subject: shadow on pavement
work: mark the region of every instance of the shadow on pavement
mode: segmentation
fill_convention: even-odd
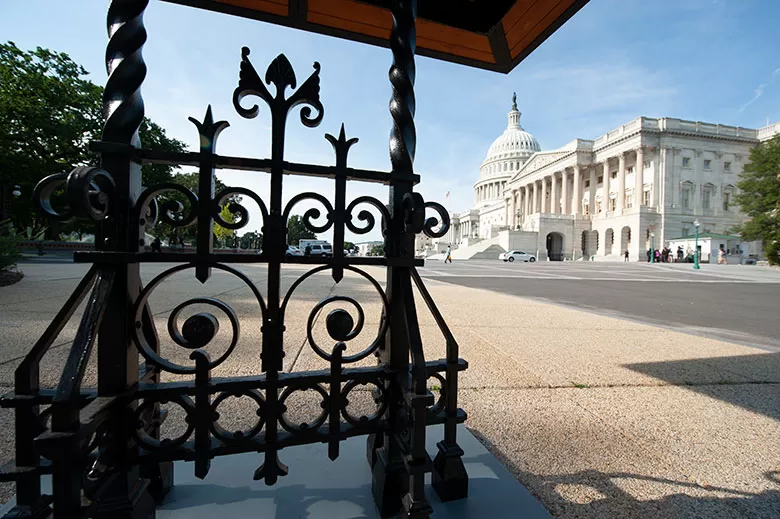
[[[605,472],[590,470],[555,475],[535,474],[526,470],[474,429],[469,429],[554,516],[569,519],[592,519],[615,518],[654,519],[663,518],[686,519],[716,518],[721,519],[758,518],[780,518],[780,471],[763,473],[768,486],[777,486],[756,494],[689,481],[683,481],[626,472]],[[640,499],[626,489],[653,485],[652,493],[664,496],[657,499]]]
[[[765,392],[756,391],[756,386],[780,383],[780,353],[761,354],[680,360],[650,363],[625,364],[628,369],[674,384],[679,384],[680,372],[701,373],[708,370],[734,375],[744,378],[744,382],[732,382],[720,384],[700,383],[694,379],[688,381],[682,386],[699,393],[775,419],[780,420],[780,400],[766,398]]]

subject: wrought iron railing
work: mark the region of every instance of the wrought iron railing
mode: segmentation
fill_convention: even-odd
[[[148,516],[172,485],[172,461],[193,461],[196,477],[206,478],[213,457],[237,453],[264,452],[264,462],[253,475],[271,485],[288,472],[278,452],[293,445],[327,442],[329,459],[337,459],[341,441],[366,434],[376,502],[383,517],[402,511],[409,517],[425,517],[431,512],[423,489],[425,472],[433,471],[433,486],[445,501],[467,495],[467,478],[455,429],[467,416],[457,405],[458,373],[466,368],[455,340],[415,268],[423,262],[414,258],[414,235],[443,236],[450,226],[445,209],[412,191],[420,178],[414,174],[414,3],[398,2],[394,6],[392,88],[391,172],[348,168],[347,155],[357,139],[325,134],[336,154],[334,167],[285,161],[285,128],[289,111],[301,104],[300,121],[310,128],[321,124],[324,109],[319,96],[320,64],[298,88],[294,71],[284,54],[274,59],[261,80],[245,47],[241,52],[239,84],[233,94],[234,107],[241,117],[254,118],[259,108],[241,104],[249,96],[259,97],[271,110],[272,155],[267,160],[217,155],[217,138],[229,123],[214,120],[210,106],[203,120],[190,119],[198,131],[200,151],[175,153],[139,149],[136,132],[144,113],[139,91],[146,70],[140,52],[146,35],[141,19],[147,0],[113,1],[109,11],[108,82],[105,92],[107,120],[102,141],[91,144],[102,157],[102,168],[84,167],[43,179],[35,191],[43,212],[55,219],[87,218],[97,222],[96,251],[75,252],[75,261],[93,265],[16,371],[14,392],[3,397],[1,404],[15,410],[16,459],[1,470],[0,480],[17,482],[16,506],[9,517],[46,517],[53,507],[54,518],[114,517],[131,509],[134,517]],[[257,374],[217,379],[212,372],[232,355],[240,341],[240,317],[229,304],[215,297],[195,297],[178,304],[168,316],[167,333],[175,345],[191,351],[189,364],[165,357],[148,299],[173,274],[192,272],[193,279],[205,284],[215,269],[235,277],[249,290],[263,329]],[[308,346],[329,365],[326,370],[303,372],[283,372],[287,312],[303,281],[324,271],[338,284],[347,272],[366,280],[381,302],[382,320],[363,351],[347,354],[347,344],[367,331],[362,305],[351,296],[329,296],[315,305],[307,319]],[[285,256],[287,222],[300,202],[319,204],[303,212],[303,222],[311,232],[333,232],[333,258]],[[213,247],[214,224],[237,230],[249,222],[247,203],[254,203],[262,216],[263,254],[219,253]],[[57,387],[47,390],[39,385],[40,361],[86,297],[87,303]],[[197,238],[194,252],[145,252],[144,232],[160,220],[176,228],[194,226]],[[173,182],[140,188],[141,163],[196,166],[200,180],[195,192]],[[426,360],[418,324],[413,282],[445,338],[446,359]],[[230,187],[215,193],[215,170],[223,168],[269,173],[271,190],[267,201],[244,187]],[[259,419],[246,430],[229,432],[219,422],[218,406],[230,397],[248,397]],[[345,231],[364,234],[380,228],[385,240],[385,257],[349,257],[344,254]],[[298,194],[283,203],[285,175],[302,175],[333,180],[333,198],[314,192]],[[298,391],[318,393],[322,411],[310,422],[297,422],[289,416],[286,402]],[[390,187],[389,205],[367,195],[346,201],[346,181],[380,183]],[[373,414],[354,416],[347,406],[352,390],[371,385],[376,405]],[[160,429],[166,418],[161,403],[179,405],[185,418],[178,436],[165,438]],[[228,262],[266,265],[269,280],[261,288]],[[444,435],[433,463],[425,449],[426,425],[444,424]],[[312,266],[283,293],[280,275],[286,263]],[[227,322],[230,346],[214,359],[206,349]],[[139,264],[175,262],[142,287]],[[312,333],[314,320],[327,305],[335,305],[325,319],[329,342],[324,343]],[[81,387],[89,359],[97,356],[97,387]],[[386,288],[361,266],[387,266]],[[351,367],[372,354],[379,358],[377,367]],[[41,477],[51,474],[52,493],[42,493]],[[51,201],[59,190],[68,200],[64,210]],[[427,387],[431,378],[440,387],[437,399]],[[161,382],[162,373],[182,376],[174,382]],[[194,307],[211,307],[208,312],[190,313]],[[233,217],[231,222],[221,216],[225,206]],[[425,216],[429,208],[441,219]]]

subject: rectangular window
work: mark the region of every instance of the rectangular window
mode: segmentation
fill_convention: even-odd
[[[704,162],[704,169],[706,170],[710,170],[711,168],[711,160],[709,159],[705,159]]]
[[[683,208],[685,209],[689,209],[690,207],[690,190],[688,189],[684,189],[681,193],[681,198],[682,196],[681,203]]]
[[[642,204],[645,206],[649,206],[650,204],[650,191],[643,191],[643,200]]]
[[[626,174],[633,174],[635,170],[635,167],[633,166],[631,166],[627,168],[627,170]]]
[[[643,163],[644,169],[649,169],[651,166],[651,161],[647,160]]]
[[[727,172],[731,172],[731,162],[727,161],[725,162],[724,163],[724,171]]]
[[[585,180],[584,185],[585,188],[589,188],[590,186],[590,180]]]
[[[702,192],[703,209],[707,210],[711,208],[710,206],[711,198],[711,194],[710,190],[706,189]]]
[[[683,227],[682,230],[682,236],[685,237],[689,236],[690,230],[688,227]]]
[[[599,175],[601,176],[598,176],[597,182],[598,184],[602,184],[603,182],[603,175]]]
[[[617,171],[613,171],[612,173],[611,171],[610,178],[615,179],[617,178]]]
[[[627,208],[632,208],[633,206],[633,194],[627,194],[625,198],[626,209]]]
[[[597,200],[596,203],[596,208],[595,213],[601,213],[602,211],[602,206],[601,202]]]
[[[724,212],[729,210],[730,198],[730,193],[726,192],[723,195],[723,208]]]
[[[611,211],[615,211],[616,203],[615,205],[616,201],[614,198],[610,198],[609,200],[608,207],[608,211],[613,212]]]
[[[686,168],[690,168],[690,158],[688,157],[683,157],[682,160],[682,167]]]
[[[585,216],[589,215],[589,204],[587,203],[583,203],[583,213]]]

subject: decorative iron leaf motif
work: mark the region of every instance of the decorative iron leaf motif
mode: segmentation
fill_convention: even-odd
[[[284,92],[287,86],[293,89],[297,87],[297,82],[295,74],[291,64],[284,54],[279,54],[271,63],[266,70],[265,79],[266,84],[274,84],[276,88],[276,99],[284,99]]]
[[[287,113],[294,107],[300,104],[307,104],[311,106],[302,108],[300,117],[303,124],[309,127],[315,127],[319,125],[324,115],[324,109],[319,97],[319,73],[321,68],[318,62],[313,63],[314,71],[298,90],[285,99],[285,92],[288,87],[295,89],[297,85],[297,80],[293,69],[289,61],[283,53],[277,56],[271,63],[265,73],[265,85],[249,59],[250,50],[243,46],[239,83],[233,95],[233,104],[239,114],[246,118],[255,118],[260,110],[256,104],[249,108],[244,108],[240,104],[244,97],[254,94],[264,100],[271,110],[273,119],[279,118],[286,119]],[[277,90],[273,97],[266,86],[273,83]],[[317,115],[312,116],[312,108],[317,111]]]
[[[248,47],[243,47],[241,52],[242,58],[240,66],[239,83],[233,94],[233,103],[236,110],[243,118],[255,118],[260,110],[257,104],[248,109],[242,107],[240,103],[243,98],[250,95],[255,95],[260,97],[270,105],[273,99],[270,93],[257,73],[249,58],[250,50]]]

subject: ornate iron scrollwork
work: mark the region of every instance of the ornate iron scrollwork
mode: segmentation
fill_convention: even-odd
[[[63,222],[79,219],[101,221],[109,215],[111,199],[115,190],[115,184],[110,174],[102,169],[94,167],[77,167],[68,174],[63,173],[50,175],[39,182],[34,191],[33,196],[43,214],[52,219]],[[62,203],[65,207],[62,212],[58,211],[52,199],[58,191],[63,191],[63,198]]]
[[[140,51],[146,37],[141,18],[147,0],[128,2],[112,1],[109,17],[109,81],[105,91],[108,116],[102,142],[94,143],[108,169],[82,168],[45,178],[35,190],[43,212],[56,219],[85,218],[113,223],[111,236],[120,241],[111,250],[77,254],[77,260],[95,263],[50,328],[20,366],[14,403],[23,437],[17,437],[27,472],[19,472],[20,502],[29,507],[41,500],[40,476],[51,469],[58,492],[55,507],[64,517],[81,515],[80,489],[88,498],[100,501],[109,482],[138,464],[161,500],[170,481],[170,460],[194,460],[196,477],[206,477],[212,457],[230,453],[263,453],[264,460],[253,476],[272,485],[289,471],[279,458],[279,451],[291,445],[326,442],[330,460],[339,457],[339,443],[350,436],[370,435],[368,456],[382,513],[389,516],[403,506],[408,516],[425,517],[428,509],[423,490],[424,476],[430,465],[424,442],[426,425],[445,424],[445,434],[434,463],[434,485],[443,497],[464,496],[466,479],[455,429],[466,417],[457,406],[457,377],[468,365],[458,357],[458,346],[414,268],[423,263],[413,257],[414,234],[442,237],[450,227],[446,209],[412,191],[419,178],[414,172],[414,1],[398,0],[393,7],[391,86],[391,172],[348,168],[348,152],[359,140],[347,137],[343,123],[337,136],[325,134],[335,153],[335,166],[290,163],[284,159],[285,124],[289,111],[301,104],[301,124],[314,128],[323,121],[319,62],[299,88],[292,66],[282,53],[271,61],[262,80],[249,59],[249,48],[241,49],[239,83],[233,94],[233,105],[240,117],[256,118],[260,106],[241,106],[245,97],[258,96],[271,111],[271,155],[266,159],[221,156],[216,153],[217,138],[230,124],[215,120],[209,105],[202,120],[190,119],[199,133],[197,152],[147,152],[137,147],[136,132],[144,114],[139,88],[146,70]],[[38,390],[38,363],[83,298],[92,290],[90,308],[106,297],[106,282],[121,268],[122,292],[109,300],[113,320],[122,326],[100,328],[106,344],[135,347],[145,361],[137,380],[77,394],[84,363],[102,314],[95,310],[85,317],[71,353],[78,370],[59,384],[73,396],[61,402]],[[282,372],[291,303],[305,282],[321,272],[340,284],[345,273],[367,284],[379,304],[371,307],[354,295],[329,295],[312,305],[306,320],[305,336],[308,346],[329,369],[300,373]],[[158,333],[149,300],[172,275],[188,273],[207,284],[212,268],[235,277],[251,292],[253,325],[260,321],[260,346],[241,336],[241,316],[220,297],[190,297],[170,308],[163,333]],[[333,232],[333,257],[285,257],[287,220],[303,205],[302,223],[314,233]],[[213,248],[214,224],[234,231],[248,226],[252,203],[259,209],[264,237],[263,254],[226,253]],[[196,226],[195,251],[147,253],[135,227],[150,229],[159,221],[175,227]],[[419,330],[412,281],[447,340],[447,358],[427,362]],[[198,167],[198,186],[191,189],[170,181],[141,189],[139,163],[179,164]],[[270,195],[266,201],[246,187],[228,187],[216,192],[215,171],[222,167],[270,174]],[[346,232],[365,235],[379,229],[385,240],[385,257],[355,258],[343,253]],[[238,351],[257,351],[258,373],[247,376],[212,379],[212,372]],[[319,191],[294,194],[284,203],[284,175],[303,175],[334,180],[333,197]],[[346,197],[347,181],[370,182],[391,186],[390,204],[369,196]],[[233,399],[242,399],[252,420],[231,432],[220,418]],[[267,274],[264,291],[245,274],[226,262],[264,264]],[[137,263],[176,262],[142,287]],[[294,263],[311,265],[283,292],[282,269]],[[317,399],[310,416],[296,416],[295,400],[307,394]],[[166,437],[159,427],[167,415],[160,407],[172,406],[177,431]],[[388,267],[388,287],[383,287],[362,265]],[[116,348],[115,365],[121,366],[138,355]],[[87,479],[68,480],[66,468],[78,466]],[[207,350],[227,337],[227,347],[212,358]],[[355,366],[373,354],[381,360],[377,367]],[[376,325],[366,309],[378,307],[381,317]],[[161,382],[161,373],[177,374],[176,382]],[[164,344],[175,346],[170,359],[160,351]],[[51,458],[54,469],[44,468],[39,454]],[[87,421],[80,421],[83,406],[91,405]],[[439,386],[436,400],[429,389],[431,384]],[[111,494],[116,503],[126,498]]]

